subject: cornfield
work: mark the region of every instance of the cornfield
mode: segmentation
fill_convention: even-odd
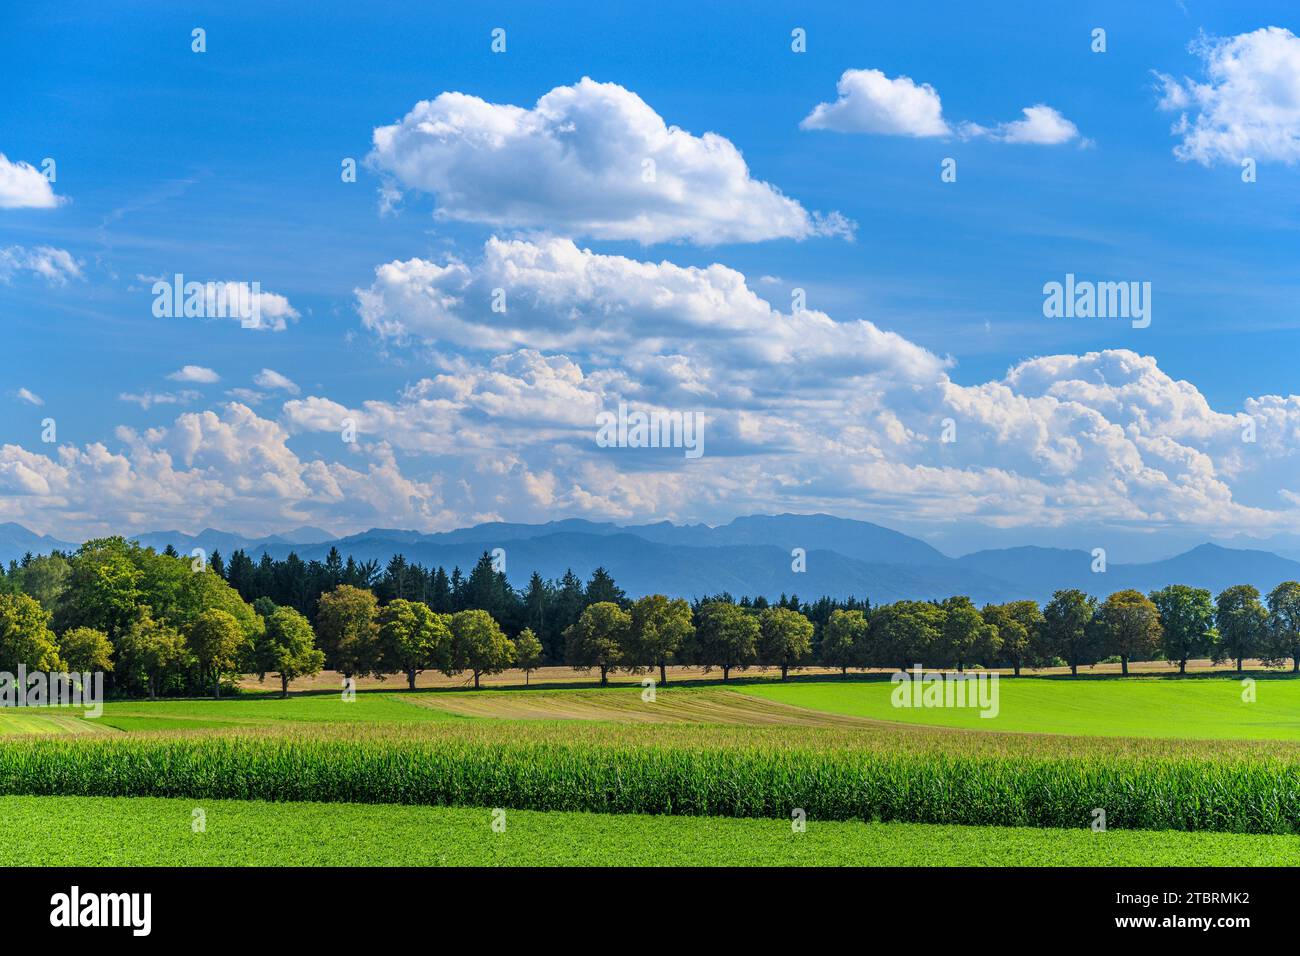
[[[1247,749],[1219,755],[1109,750],[1100,744],[1071,755],[1056,747],[1044,757],[1016,747],[957,750],[951,738],[919,737],[910,744],[887,746],[869,735],[848,746],[825,746],[842,735],[798,735],[790,746],[772,746],[769,735],[699,733],[701,727],[603,738],[537,727],[521,733],[501,724],[491,732],[421,727],[376,729],[304,728],[291,733],[244,731],[197,736],[160,734],[107,739],[27,738],[0,746],[0,794],[138,796],[490,806],[539,810],[789,818],[794,809],[804,809],[809,820],[875,820],[925,823],[1079,828],[1091,823],[1099,807],[1109,828],[1274,833],[1300,832],[1300,761]]]

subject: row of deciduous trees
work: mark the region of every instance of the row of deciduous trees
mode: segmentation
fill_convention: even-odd
[[[1255,657],[1272,666],[1290,662],[1293,670],[1300,671],[1300,582],[1284,582],[1272,590],[1264,601],[1252,585],[1229,586],[1214,599],[1208,590],[1174,584],[1147,595],[1133,589],[1117,591],[1102,601],[1078,589],[1058,590],[1044,607],[1029,599],[985,606],[978,611],[966,597],[954,597],[941,602],[904,601],[882,606],[867,614],[854,611],[833,613],[819,641],[819,662],[830,667],[905,667],[919,662],[928,666],[1007,665],[1018,675],[1023,667],[1036,667],[1065,662],[1073,672],[1106,659],[1117,659],[1126,675],[1130,662],[1163,659],[1178,665],[1181,673],[1190,659],[1210,656],[1217,664],[1233,660],[1240,672],[1244,660]]]
[[[116,693],[159,695],[221,690],[222,683],[243,672],[277,676],[283,687],[328,665],[348,676],[404,673],[411,687],[421,671],[471,675],[477,688],[482,676],[517,666],[527,672],[558,657],[573,668],[598,670],[603,684],[612,671],[656,671],[666,683],[668,664],[691,664],[730,673],[756,665],[791,670],[815,663],[834,668],[1010,666],[1015,670],[1064,662],[1074,671],[1104,659],[1119,659],[1126,674],[1131,661],[1163,658],[1184,668],[1190,658],[1208,656],[1219,662],[1255,658],[1300,669],[1300,582],[1283,582],[1264,598],[1250,585],[1231,586],[1214,598],[1205,590],[1175,584],[1147,595],[1125,589],[1100,600],[1079,590],[1059,590],[1044,607],[1028,599],[978,608],[965,596],[938,601],[902,601],[872,608],[861,602],[735,601],[725,595],[692,603],[657,594],[629,601],[607,576],[594,578],[591,597],[560,634],[560,653],[549,653],[530,625],[509,630],[486,608],[440,611],[423,601],[383,595],[345,582],[317,596],[312,617],[263,595],[250,603],[214,569],[113,537],[87,542],[73,554],[30,558],[0,577],[0,669],[109,671]]]
[[[413,690],[418,673],[433,669],[451,676],[468,671],[478,688],[482,676],[517,666],[529,672],[540,664],[543,649],[531,629],[525,628],[511,641],[493,617],[485,610],[471,609],[448,614],[435,612],[425,603],[398,598],[380,607],[374,592],[344,584],[320,596],[316,627],[330,664],[346,677],[370,674],[380,676],[401,671]]]
[[[1185,670],[1187,660],[1206,655],[1219,662],[1259,658],[1270,665],[1289,662],[1300,671],[1300,582],[1285,582],[1263,600],[1249,584],[1227,588],[1214,600],[1207,590],[1174,584],[1150,595],[1123,589],[1102,600],[1078,590],[1060,590],[1043,608],[1031,599],[976,607],[968,598],[959,596],[936,602],[902,601],[868,610],[838,608],[819,625],[798,609],[782,606],[753,607],[718,598],[696,604],[655,594],[632,601],[591,603],[565,632],[565,662],[574,668],[599,670],[602,685],[612,671],[657,671],[665,683],[668,663],[722,669],[723,678],[753,665],[780,668],[784,680],[790,670],[815,664],[842,669],[922,665],[931,667],[1010,666],[1014,671],[1065,662],[1073,672],[1104,659],[1118,659],[1126,675],[1131,661],[1165,659]],[[457,636],[456,620],[485,612],[460,612],[439,623],[440,616],[418,603],[398,600],[371,613],[377,622],[374,657],[378,668],[392,667],[384,647],[410,647],[401,667],[413,679],[418,669],[471,670],[477,676],[511,666],[506,657],[483,652],[483,664],[472,664],[474,641]],[[424,642],[382,637],[395,627],[404,635],[414,627],[411,607],[434,622],[423,626],[430,635]],[[318,623],[328,648],[337,646],[336,630],[327,616]],[[330,616],[345,587],[321,599]],[[375,601],[368,593],[348,589],[348,602]],[[539,651],[516,663],[528,670],[540,661]],[[518,640],[537,641],[527,628]],[[396,613],[404,624],[383,623]]]

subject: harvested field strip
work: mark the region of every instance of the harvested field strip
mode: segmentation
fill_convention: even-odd
[[[113,728],[82,718],[80,710],[61,711],[50,709],[4,708],[0,710],[0,736],[20,734],[86,734],[113,732]]]
[[[877,726],[881,722],[857,716],[819,712],[789,704],[725,690],[659,689],[653,702],[643,700],[639,689],[596,691],[451,693],[420,695],[409,699],[424,706],[467,717],[531,720],[576,720],[642,723],[713,723],[758,726],[807,726],[848,727]]]

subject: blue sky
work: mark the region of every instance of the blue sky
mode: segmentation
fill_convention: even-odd
[[[725,520],[749,511],[834,511],[922,534],[949,551],[1025,541],[1086,546],[1101,538],[1141,555],[1212,536],[1295,534],[1295,503],[1283,494],[1293,466],[1297,187],[1294,46],[1279,40],[1282,63],[1247,40],[1216,54],[1188,48],[1201,36],[1229,41],[1268,27],[1300,29],[1286,5],[1187,2],[1064,8],[1016,2],[977,16],[960,3],[845,5],[712,4],[452,6],[313,3],[309,18],[285,5],[81,4],[0,12],[0,53],[8,92],[0,106],[0,150],[12,164],[56,160],[55,208],[0,207],[0,307],[8,348],[0,383],[0,517],[60,536],[208,525],[266,533],[306,522],[342,532],[380,524],[436,530],[481,519]],[[661,242],[545,217],[464,214],[418,170],[372,152],[374,132],[447,91],[523,108],[584,77],[628,91],[672,127],[724,137],[743,157],[749,183],[766,184],[810,213],[838,213],[857,225],[853,241],[827,234],[743,241],[720,219]],[[622,261],[733,269],[751,292],[788,314],[794,287],[806,290],[808,308],[845,327],[863,320],[939,363],[920,374],[894,344],[827,341],[869,372],[819,371],[827,356],[785,347],[769,369],[754,340],[724,348],[701,326],[658,348],[656,362],[677,355],[705,379],[690,385],[625,353],[655,331],[654,310],[628,323],[603,349],[556,338],[531,314],[495,347],[426,322],[395,336],[362,319],[356,290],[374,289],[377,266],[396,261],[479,263],[490,238],[536,245],[544,237]],[[537,379],[506,358],[522,350],[578,368],[587,399],[704,410],[715,438],[703,468],[662,453],[594,449],[553,389],[536,404],[500,378]],[[929,89],[942,102],[944,136],[800,128],[817,103],[834,103],[845,70],[870,70]],[[288,300],[299,317],[280,332],[250,332],[229,321],[154,317],[150,281],[177,273],[201,281],[253,281]],[[1044,319],[1042,285],[1065,276],[1152,283],[1153,323]],[[1259,156],[1257,182],[1244,184],[1232,150],[1177,156],[1179,115]],[[1007,126],[1041,103],[1078,131],[1061,143],[1011,142]],[[607,288],[583,303],[578,322],[599,339],[603,309],[641,309]],[[1270,131],[1232,118],[1254,94],[1278,96]],[[1255,448],[1233,441],[1256,400],[1274,395]],[[38,249],[65,250],[76,273],[44,277],[30,267]],[[346,446],[326,420],[336,409],[360,412],[362,441]],[[1017,364],[1051,355],[1078,358],[1024,373],[1033,386],[1003,382]],[[1014,407],[1055,396],[1094,412],[1037,408],[1016,427]],[[1231,72],[1276,71],[1238,86],[1208,75],[1217,54]],[[189,364],[216,373],[215,383],[168,379]],[[545,170],[518,163],[520,203]],[[951,449],[933,440],[946,416],[958,423]],[[380,209],[385,182],[403,193],[394,210]],[[1183,381],[1210,411],[1170,411],[1189,400]],[[1193,102],[1174,109],[1163,73]],[[357,183],[339,180],[345,157],[360,163]],[[791,52],[792,28],[807,30],[807,53]],[[957,159],[957,182],[939,181],[945,157]],[[40,442],[44,418],[57,420],[57,443]],[[1092,28],[1106,29],[1106,52],[1090,51]],[[562,308],[533,285],[532,308]],[[255,384],[270,368],[294,388]],[[191,52],[193,28],[206,30],[207,52]],[[495,27],[506,29],[506,53],[489,49]],[[462,319],[492,334],[490,313]],[[253,416],[230,424],[232,400]],[[472,162],[446,175],[477,176]]]

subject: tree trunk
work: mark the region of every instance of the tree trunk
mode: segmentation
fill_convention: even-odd
[[[660,679],[660,683],[665,686],[667,686],[666,669],[666,662],[662,660],[659,663]]]
[[[723,681],[726,682],[729,678],[730,666],[723,666]]]
[[[526,683],[526,687],[529,686],[530,676],[530,671],[526,669],[525,672]]]
[[[842,676],[845,677],[847,676],[847,665],[843,665],[845,666],[842,666]]]
[[[964,671],[964,662],[960,660],[957,663],[957,669],[960,674]]]
[[[603,665],[600,667],[601,677],[600,683],[602,687],[607,686],[608,667]]]
[[[156,690],[157,682],[156,677],[150,676],[148,680],[150,699],[155,701],[157,698],[157,694]]]
[[[1179,674],[1185,674],[1187,661],[1184,659],[1180,661],[1180,665]]]
[[[1021,670],[1021,664],[1019,660],[1013,661],[1014,672],[1014,676],[1019,677]]]
[[[480,689],[480,672],[475,671],[473,677],[474,675],[474,687],[476,690]]]
[[[781,680],[783,681],[787,680],[788,672],[788,665],[783,663],[781,666],[781,674],[782,672]]]
[[[1298,657],[1293,658],[1293,673],[1300,673],[1300,656],[1296,656]]]
[[[282,699],[287,698],[288,692],[288,685],[289,681],[287,677],[283,674],[281,675],[282,687]]]
[[[1128,655],[1121,655],[1122,676],[1128,676]]]
[[[1239,674],[1243,671],[1243,658],[1239,657],[1236,660],[1236,669]]]
[[[1078,667],[1077,663],[1072,662],[1070,666],[1071,666],[1071,670],[1072,676],[1077,677],[1078,673]]]
[[[408,670],[407,674],[408,678],[408,686],[409,690],[414,691],[416,688],[416,670],[413,668]]]
[[[217,672],[214,679],[214,699],[220,699],[220,674]]]

